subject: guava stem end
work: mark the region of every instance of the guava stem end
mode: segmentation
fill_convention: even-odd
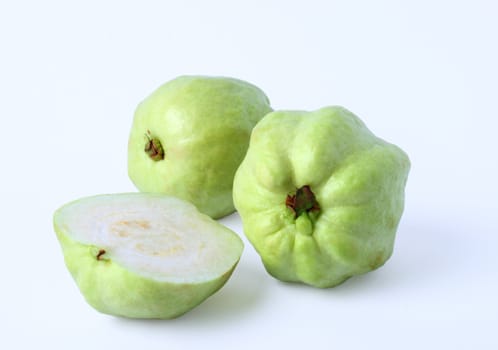
[[[104,258],[102,256],[107,252],[103,249],[100,249],[97,254],[96,257],[96,259],[100,261],[100,260],[104,260]]]
[[[162,145],[160,141],[157,137],[152,137],[150,132],[148,129],[146,134],[145,132],[146,141],[145,145],[144,150],[151,159],[155,161],[163,160],[164,158],[164,151]]]
[[[285,201],[286,207],[290,209],[294,215],[294,218],[298,231],[310,235],[313,231],[313,225],[320,213],[320,206],[314,194],[309,185],[305,185],[296,190],[295,194],[288,194]]]

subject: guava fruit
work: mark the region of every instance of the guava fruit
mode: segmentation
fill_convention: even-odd
[[[259,88],[246,82],[232,78],[197,76],[182,76],[164,84],[137,106],[128,142],[128,173],[132,181],[140,191],[169,194],[191,202],[202,212],[214,218],[219,218],[234,212],[232,196],[233,179],[236,171],[246,152],[253,127],[264,115],[271,111],[268,98]]]
[[[234,182],[234,201],[243,223],[244,232],[259,254],[267,271],[281,281],[300,282],[322,288],[335,286],[352,276],[368,272],[383,265],[392,254],[396,231],[404,206],[404,190],[410,166],[409,158],[401,149],[375,136],[357,116],[342,107],[332,106],[311,112],[299,111],[275,111],[264,117],[253,130],[248,151],[236,174]]]
[[[230,276],[242,253],[243,243],[235,233],[197,210],[193,205],[177,198],[158,194],[124,193],[125,194],[102,195],[84,198],[62,206],[54,213],[54,228],[61,245],[66,265],[88,303],[100,312],[112,315],[133,318],[173,318],[183,314],[199,304],[223,286]]]

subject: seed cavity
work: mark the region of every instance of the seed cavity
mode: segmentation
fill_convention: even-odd
[[[165,244],[155,245],[140,243],[136,243],[134,246],[134,250],[139,253],[142,254],[155,257],[166,257],[179,256],[185,254],[185,247],[179,244],[167,245]]]
[[[150,222],[146,220],[122,220],[113,223],[110,225],[110,229],[111,233],[116,235],[121,238],[126,238],[132,236],[140,231],[145,231],[151,228]]]

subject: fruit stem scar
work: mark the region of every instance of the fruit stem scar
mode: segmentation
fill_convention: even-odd
[[[100,249],[97,254],[96,257],[96,259],[100,261],[100,260],[104,260],[102,259],[102,255],[103,255],[107,252],[103,249]]]
[[[320,211],[320,206],[316,199],[314,194],[311,189],[309,185],[305,185],[296,190],[295,194],[291,194],[287,195],[285,202],[286,206],[293,212],[294,218],[298,218],[300,216],[304,213],[311,213],[318,214]]]
[[[146,141],[145,145],[144,150],[152,160],[157,161],[164,159],[164,151],[162,146],[161,143],[158,138],[154,137],[152,137],[150,132],[148,129],[146,134],[145,132]]]

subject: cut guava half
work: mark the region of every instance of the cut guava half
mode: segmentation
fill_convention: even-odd
[[[225,284],[238,262],[243,251],[243,243],[237,234],[197,210],[195,206],[178,198],[158,194],[140,193],[125,193],[88,197],[66,204],[54,213],[54,228],[61,245],[66,265],[88,303],[102,313],[133,318],[174,318],[192,309],[218,290]]]

